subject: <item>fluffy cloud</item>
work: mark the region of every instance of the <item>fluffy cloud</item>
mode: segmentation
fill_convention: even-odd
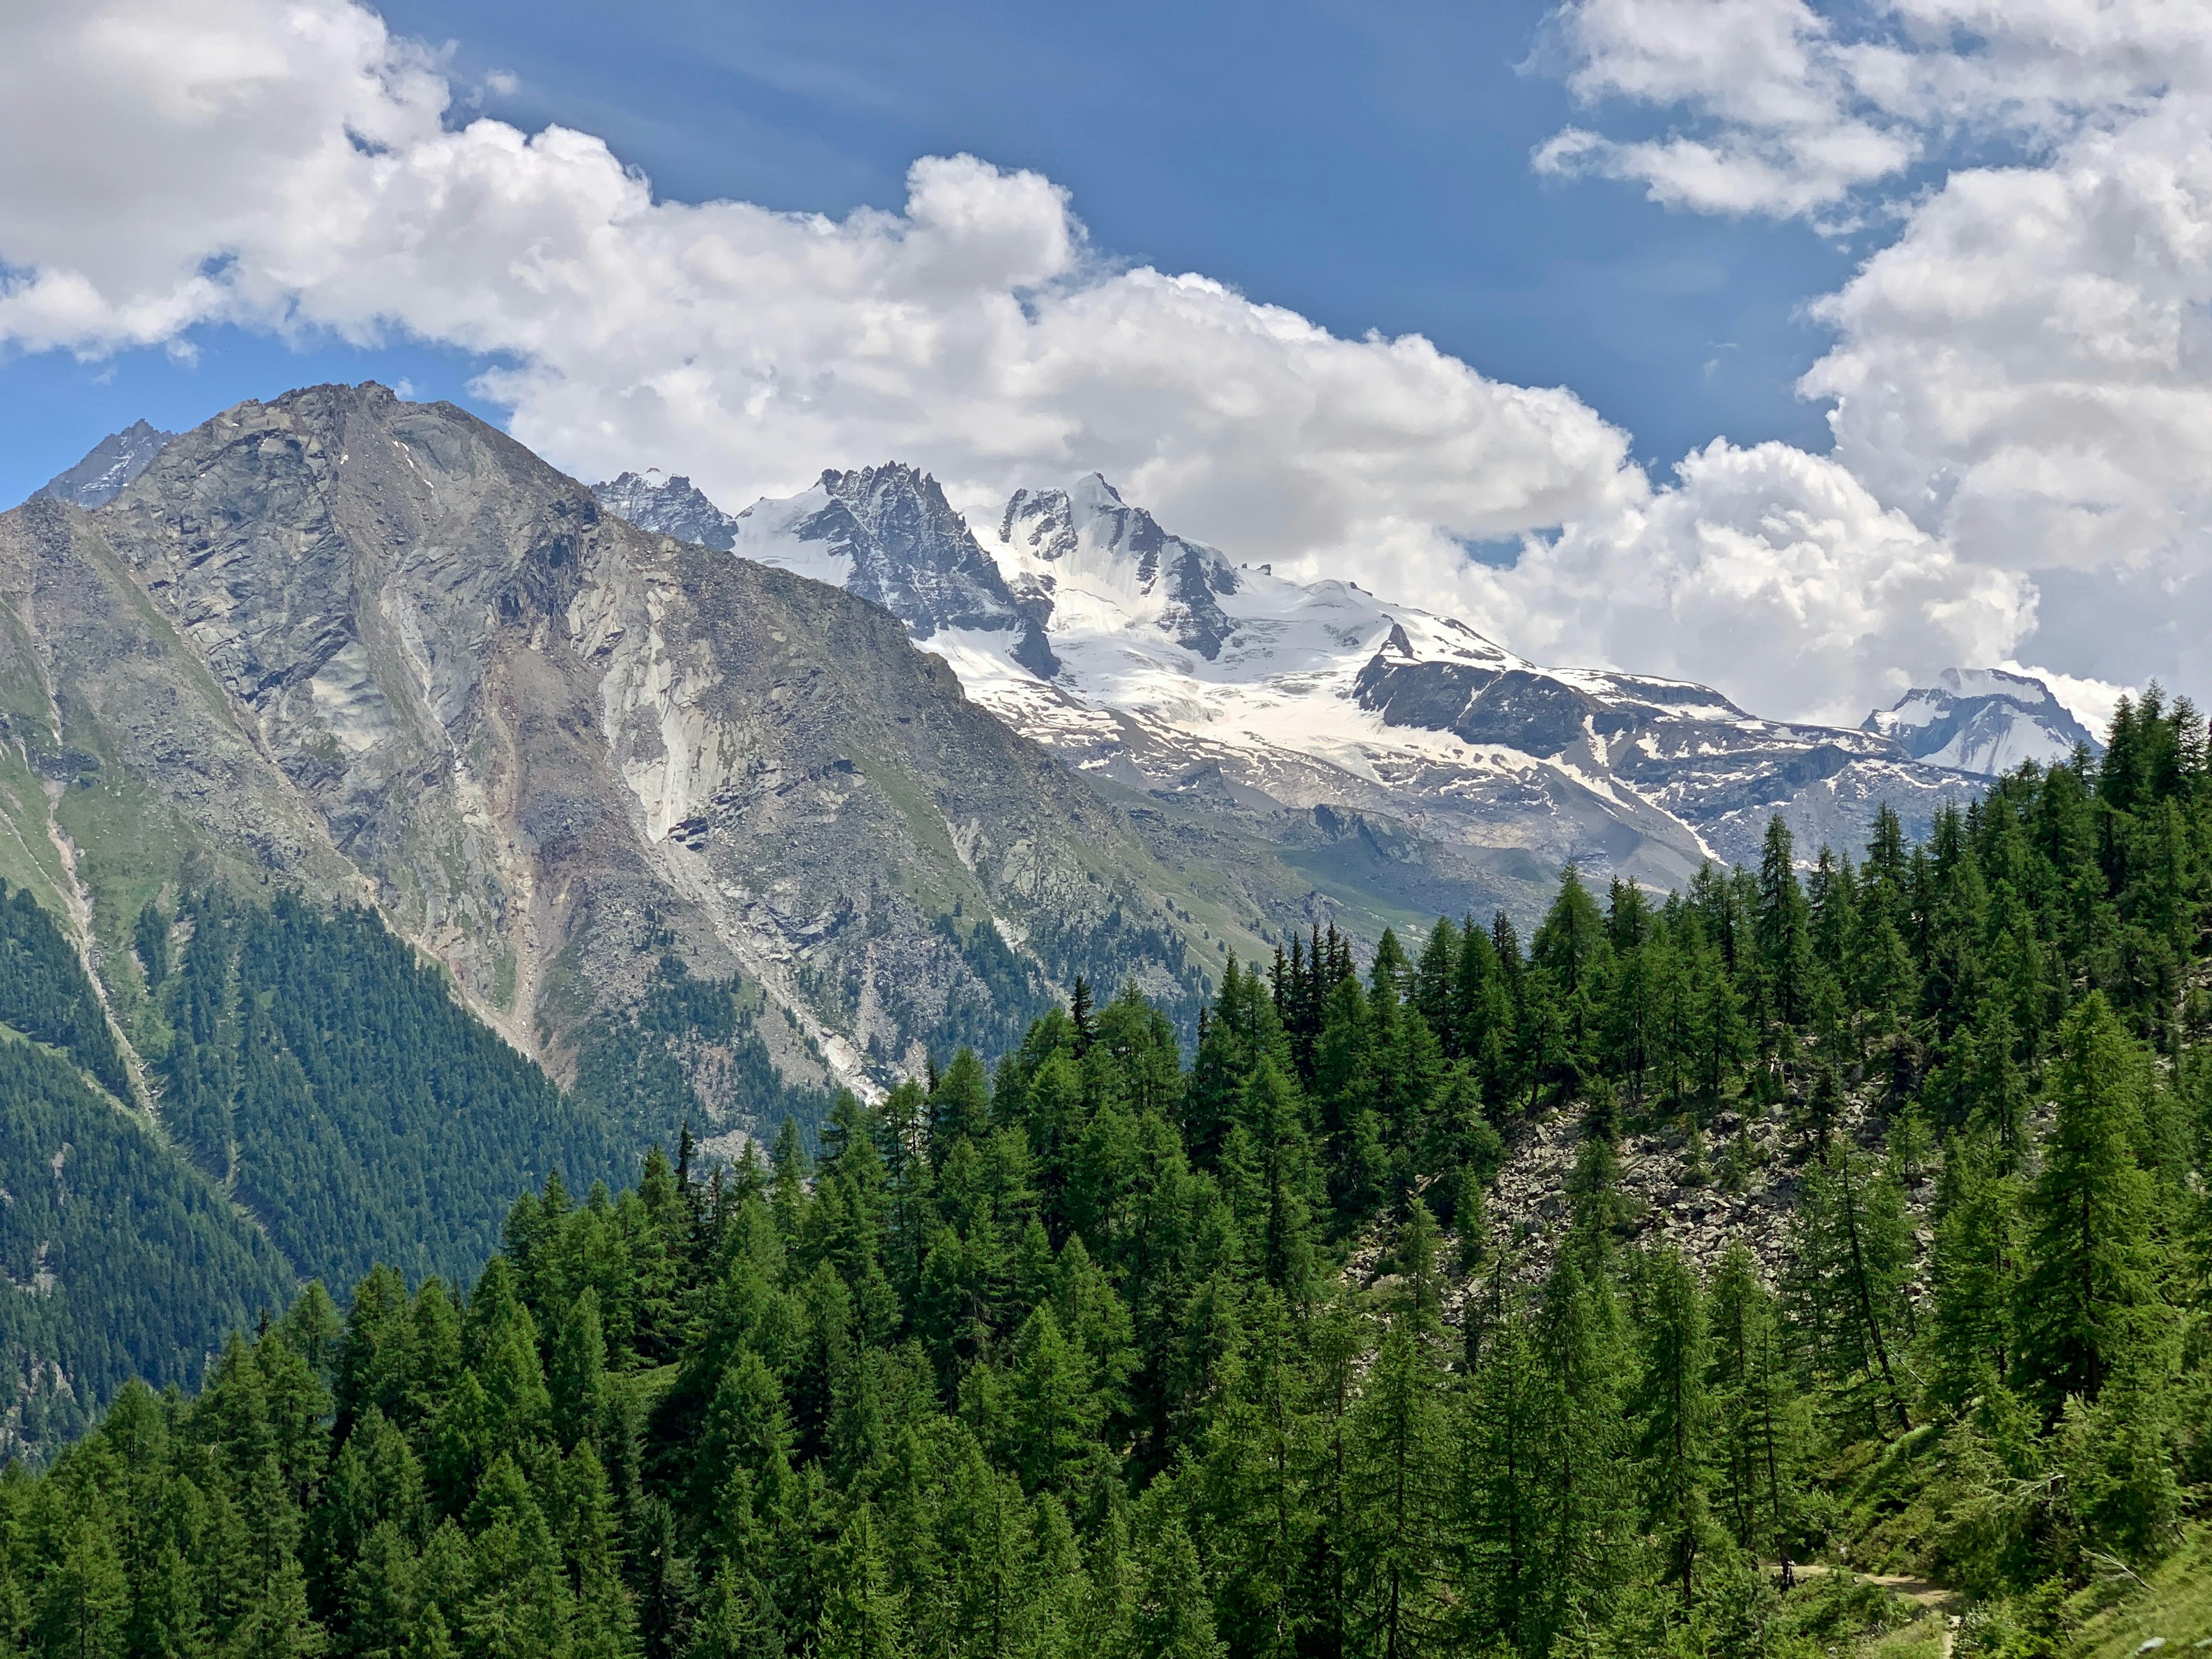
[[[1552,19],[1571,91],[1587,106],[1629,103],[1666,113],[1676,123],[1662,137],[1618,140],[1577,125],[1553,137],[1534,155],[1540,170],[1594,173],[1644,182],[1653,200],[1711,213],[1832,216],[1863,188],[1893,180],[1950,142],[2010,140],[2040,150],[2160,100],[2202,65],[2208,30],[2197,0],[1882,0],[1846,11],[1850,26],[1799,0],[1569,0]]]
[[[2202,685],[2212,599],[2212,103],[2169,97],[2150,115],[2074,141],[2047,165],[1957,173],[1915,213],[1905,234],[1818,309],[1840,338],[1804,381],[1809,392],[1833,398],[1837,457],[1975,562],[2031,569],[2066,616],[2075,670],[2124,681],[2161,672]]]
[[[1559,536],[1533,543],[1512,573],[1494,583],[1485,607],[1528,652],[1554,660],[1600,660],[1656,674],[1721,684],[1757,713],[1785,709],[1850,724],[1950,664],[1996,662],[2032,623],[2037,599],[2032,585],[2010,573],[1965,568],[1945,544],[1877,500],[1841,465],[1778,442],[1742,448],[1718,440],[1680,464],[1675,481],[1636,509],[1570,526]]]
[[[422,56],[345,0],[112,0],[40,13],[0,77],[0,255],[22,273],[0,300],[0,336],[88,352],[167,339],[208,319],[330,327],[363,338],[388,325],[513,360],[486,382],[514,410],[516,434],[582,472],[662,459],[727,495],[799,487],[822,468],[901,456],[932,464],[956,489],[1001,493],[1012,482],[1097,465],[1207,528],[1234,526],[1262,555],[1298,544],[1360,545],[1385,516],[1414,516],[1474,537],[1502,534],[1591,509],[1630,487],[1623,438],[1571,394],[1491,381],[1419,338],[1346,340],[1203,278],[1113,269],[1091,256],[1064,194],[1044,179],[961,157],[917,162],[903,211],[829,219],[732,203],[663,204],[596,138],[556,126],[533,136],[489,118],[448,129],[446,88]]]
[[[1576,0],[1553,20],[1570,58],[1569,88],[1586,104],[1616,100],[1684,110],[1694,125],[1661,137],[1618,142],[1582,127],[1569,128],[1538,148],[1538,169],[1556,173],[1586,172],[1643,181],[1654,200],[1711,212],[1796,214],[1834,205],[1856,187],[1903,171],[1920,153],[1918,136],[1860,88],[1863,76],[1880,85],[1895,79],[1881,49],[1838,42],[1825,19],[1800,0]]]
[[[653,463],[688,471],[725,501],[798,489],[822,468],[899,458],[932,467],[964,504],[994,502],[1013,485],[1099,468],[1176,526],[1249,559],[1302,563],[1485,621],[1525,650],[1708,678],[1765,712],[1855,716],[1905,676],[2004,654],[2029,613],[2027,589],[1960,566],[1940,542],[1875,503],[1834,465],[1778,447],[1705,451],[1657,491],[1626,458],[1626,440],[1570,392],[1499,384],[1417,337],[1345,339],[1200,276],[1115,267],[1092,252],[1064,194],[1047,179],[963,157],[918,161],[902,210],[830,219],[730,202],[666,203],[590,135],[450,118],[453,94],[434,61],[349,0],[98,0],[70,8],[12,8],[0,98],[0,341],[92,354],[169,341],[211,319],[370,339],[392,328],[493,356],[483,386],[510,408],[515,434],[583,477]],[[1530,536],[1522,562],[1505,573],[1468,563],[1463,542]]]
[[[1901,231],[1812,313],[1836,331],[1835,343],[1802,382],[1807,395],[1832,400],[1836,456],[1887,507],[1899,509],[1974,566],[2028,576],[2043,593],[2045,629],[2031,647],[2068,673],[2136,684],[2158,674],[2203,690],[2212,611],[2212,16],[2197,0],[1891,0],[1851,35],[1796,0],[1583,0],[1562,15],[1576,90],[1593,102],[1626,99],[1668,111],[1686,125],[1656,146],[1563,133],[1546,154],[1644,179],[1660,198],[1707,210],[1830,214],[1898,170],[1834,165],[1833,135],[1869,124],[1924,159],[1956,152],[1962,137],[2008,159],[1954,167],[1893,207]],[[1661,167],[1658,151],[1692,143],[1760,161],[1771,179],[1692,187]],[[1684,58],[1669,43],[1723,27],[1749,42],[1728,60]]]

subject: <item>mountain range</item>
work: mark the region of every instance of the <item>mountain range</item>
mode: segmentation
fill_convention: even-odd
[[[1778,811],[1806,847],[1856,844],[1878,799],[1916,830],[1990,771],[2087,738],[2038,681],[1955,672],[1854,731],[1758,719],[1705,687],[1618,672],[1542,668],[1445,617],[1336,581],[1293,582],[1168,531],[1100,476],[1016,491],[979,536],[928,476],[899,463],[823,474],[810,490],[726,514],[683,477],[629,473],[587,490],[458,409],[408,404],[377,386],[315,388],[229,410],[179,438],[139,422],[0,521],[20,570],[5,600],[24,713],[10,721],[25,779],[8,793],[0,873],[31,888],[102,964],[145,901],[191,873],[364,902],[448,975],[469,1006],[563,1084],[603,1077],[592,1045],[629,1033],[673,962],[687,979],[734,987],[763,1065],[689,1030],[654,1036],[684,1082],[652,1110],[736,1128],[773,1120],[787,1088],[878,1087],[951,1040],[994,1047],[1081,978],[1138,984],[1191,1018],[1225,954],[1261,952],[1291,929],[1331,922],[1359,939],[1436,912],[1534,914],[1562,864],[1673,887],[1706,859],[1747,860]]]
[[[1895,806],[1911,833],[2021,759],[2061,757],[2087,736],[2039,681],[1953,672],[1940,690],[1910,694],[1899,710],[1946,708],[1944,717],[1877,714],[1857,731],[1759,719],[1707,687],[1607,671],[1547,669],[1519,658],[1460,621],[1379,598],[1347,581],[1293,582],[1167,531],[1101,476],[1016,491],[980,534],[948,506],[936,482],[908,466],[824,472],[812,489],[727,514],[683,476],[629,473],[595,488],[603,506],[642,526],[840,586],[883,603],[953,668],[969,695],[1128,806],[1187,834],[1236,835],[1297,866],[1314,866],[1320,848],[1356,841],[1367,859],[1335,858],[1338,890],[1317,882],[1315,909],[1346,904],[1350,875],[1371,914],[1436,907],[1528,912],[1565,860],[1663,888],[1681,884],[1705,859],[1753,860],[1770,816],[1782,814],[1803,847],[1857,845],[1879,800]],[[894,572],[930,578],[902,588]]]

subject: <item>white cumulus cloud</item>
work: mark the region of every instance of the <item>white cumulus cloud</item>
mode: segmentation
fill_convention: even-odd
[[[2212,12],[2198,0],[1902,0],[1823,14],[1796,0],[1572,0],[1560,15],[1572,87],[1594,106],[1634,103],[1677,123],[1664,139],[1606,139],[1577,127],[1552,140],[1546,158],[1643,180],[1657,198],[1701,210],[1835,216],[1890,213],[1899,229],[1842,288],[1810,307],[1836,337],[1800,389],[1831,404],[1836,460],[1973,567],[2027,577],[2041,592],[2043,629],[2021,646],[2068,675],[2117,685],[2163,677],[2203,693],[2212,624]],[[1838,137],[1863,126],[1896,140],[1901,161],[1837,166]],[[1700,145],[1745,165],[1699,184],[1664,161]],[[1680,46],[1720,30],[1742,44],[1704,56]],[[1881,201],[1917,161],[1911,193]]]
[[[1944,544],[1876,499],[1842,465],[1775,441],[1742,448],[1718,440],[1680,464],[1674,481],[1635,509],[1569,526],[1562,534],[1533,543],[1512,573],[1496,582],[1488,609],[1528,652],[1554,660],[1596,660],[1723,686],[1755,713],[1786,708],[1850,725],[1949,665],[1995,662],[2032,623],[2037,602],[2033,586],[2013,574],[1964,566]]]
[[[2033,610],[2027,584],[1960,565],[1938,536],[1886,509],[1836,465],[1780,446],[1705,450],[1656,490],[1626,456],[1626,439],[1569,392],[1499,383],[1417,337],[1345,338],[1202,276],[1120,267],[1092,249],[1066,194],[1045,178],[964,156],[918,161],[902,207],[829,218],[732,202],[666,202],[590,134],[455,118],[457,101],[434,58],[349,0],[92,0],[68,8],[8,6],[0,93],[0,342],[88,355],[179,342],[210,320],[372,340],[393,330],[493,356],[482,383],[523,441],[585,477],[653,463],[688,472],[725,501],[797,489],[822,469],[899,458],[932,468],[963,505],[993,503],[1015,485],[1097,468],[1175,526],[1246,557],[1355,577],[1376,590],[1471,615],[1526,651],[1705,678],[1763,712],[1852,718],[1906,678],[2007,653]],[[1468,563],[1462,544],[1523,535],[1529,550],[1507,572]],[[1763,122],[1800,118],[1759,103]]]

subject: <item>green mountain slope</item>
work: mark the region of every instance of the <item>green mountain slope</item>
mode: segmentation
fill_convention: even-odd
[[[193,1384],[204,1357],[229,1330],[289,1301],[297,1283],[285,1259],[212,1182],[178,1158],[155,1123],[137,1109],[105,1012],[75,953],[49,915],[19,888],[0,894],[0,1453],[49,1448],[80,1428],[127,1378]]]
[[[586,1186],[628,1165],[634,1138],[598,1104],[571,1099],[455,1001],[444,978],[364,910],[322,911],[286,894],[255,907],[212,888],[188,891],[173,920],[149,904],[135,925],[132,954],[147,988],[135,1016],[151,1115],[133,1094],[97,991],[52,917],[18,889],[0,900],[0,1447],[46,1450],[129,1376],[191,1383],[226,1332],[288,1302],[305,1279],[347,1283],[381,1260],[411,1279],[472,1277],[495,1246],[509,1193],[558,1169]]]
[[[493,1244],[506,1195],[556,1168],[583,1187],[690,1123],[729,1147],[796,1113],[811,1131],[841,1079],[870,1089],[953,1041],[1002,1049],[1076,980],[1142,982],[1190,1030],[1229,938],[1253,944],[1247,925],[1151,854],[1126,817],[979,708],[883,611],[832,589],[645,534],[602,515],[587,491],[458,409],[410,405],[374,387],[323,387],[235,409],[176,440],[116,501],[92,514],[44,499],[0,515],[0,878],[14,884],[0,937],[0,1019],[79,1074],[26,1095],[14,1157],[50,1158],[102,1097],[137,1162],[103,1198],[123,1250],[139,1212],[186,1211],[239,1259],[211,1274],[197,1314],[150,1257],[116,1269],[110,1303],[27,1291],[10,1370],[30,1393],[56,1362],[88,1402],[106,1396],[125,1352],[149,1376],[187,1378],[214,1331],[292,1283],[393,1263],[410,1277],[471,1275]],[[61,1235],[23,1214],[25,1264]]]

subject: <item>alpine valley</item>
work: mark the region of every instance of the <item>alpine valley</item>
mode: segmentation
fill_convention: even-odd
[[[1359,945],[1439,914],[1534,920],[1566,864],[1662,891],[1686,885],[1705,861],[1752,861],[1776,812],[1808,847],[1856,844],[1883,801],[1913,834],[1984,785],[1962,765],[2016,753],[1984,731],[2004,710],[2050,713],[2017,684],[1959,718],[1905,706],[1856,732],[1759,720],[1700,686],[1530,665],[1462,625],[1332,580],[1301,586],[1170,533],[1100,477],[1018,491],[979,537],[928,477],[898,463],[823,475],[813,489],[728,515],[683,479],[632,474],[588,489],[462,410],[364,384],[242,404],[179,436],[139,422],[0,520],[0,866],[9,958],[0,1059],[29,1068],[3,1132],[0,1342],[16,1389],[0,1436],[31,1446],[68,1434],[126,1376],[189,1382],[222,1333],[313,1276],[348,1281],[376,1261],[464,1280],[482,1264],[513,1192],[556,1169],[586,1185],[691,1127],[711,1158],[793,1121],[806,1139],[841,1087],[867,1101],[963,1045],[992,1060],[1079,987],[1136,987],[1189,1042],[1226,967],[1320,927]]]

